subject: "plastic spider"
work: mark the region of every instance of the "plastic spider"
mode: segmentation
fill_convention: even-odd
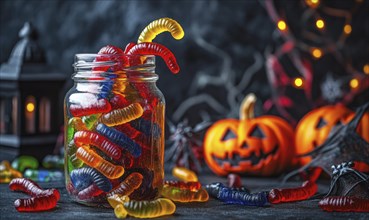
[[[199,137],[199,133],[208,127],[211,123],[205,121],[198,124],[193,127],[188,125],[188,121],[186,119],[176,125],[168,120],[167,121],[169,127],[170,135],[167,141],[168,146],[165,151],[166,162],[170,161],[169,162],[173,168],[175,165],[182,166],[197,172],[201,171],[200,161],[202,158],[202,141]]]

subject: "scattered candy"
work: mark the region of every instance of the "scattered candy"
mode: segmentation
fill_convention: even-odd
[[[369,200],[367,199],[358,198],[354,197],[334,196],[329,196],[319,201],[319,207],[325,211],[334,212],[332,211],[341,212],[369,212]]]
[[[197,182],[198,180],[197,175],[192,171],[183,167],[174,167],[172,171],[172,175],[182,181],[187,182]]]
[[[60,192],[56,189],[50,189],[44,190],[40,187],[34,182],[28,179],[22,178],[18,178],[12,180],[9,184],[9,188],[13,191],[20,191],[24,192],[28,194],[33,197],[26,199],[17,199],[14,203],[16,209],[20,212],[33,212],[49,210],[56,206],[57,202],[60,198]]]
[[[174,187],[168,185],[164,185],[164,186],[161,193],[162,196],[169,199],[173,201],[182,202],[204,202],[208,201],[209,197],[207,191],[201,188],[197,191],[193,191],[188,189],[182,189]]]
[[[42,182],[58,181],[63,179],[63,173],[60,171],[41,170],[27,169],[24,173],[24,177],[35,181]]]
[[[45,156],[42,162],[43,167],[47,168],[48,169],[63,169],[64,167],[64,158],[58,155],[49,155]]]
[[[305,181],[302,185],[301,187],[286,189],[272,189],[269,193],[268,198],[269,202],[275,204],[279,203],[288,202],[299,201],[308,199],[316,193],[318,188],[317,184],[315,182]]]
[[[171,71],[171,72],[175,74],[179,72],[180,69],[178,65],[175,57],[171,51],[169,49],[162,45],[157,43],[149,43],[145,42],[147,43],[141,43],[134,46],[129,50],[127,54],[130,55],[156,55],[162,57],[168,67]]]
[[[145,28],[141,33],[138,40],[138,43],[147,42],[152,42],[153,39],[159,34],[163,32],[168,31],[171,33],[172,37],[178,40],[182,39],[184,37],[184,33],[183,29],[179,23],[174,20],[170,18],[161,18],[152,22],[147,26]]]
[[[214,183],[206,186],[206,188],[210,195],[218,199],[227,203],[234,204],[238,204],[250,206],[266,206],[268,203],[268,193],[266,192],[251,193],[239,189],[235,189],[227,187],[220,183]]]
[[[123,204],[119,204],[114,208],[114,212],[117,218],[126,218],[127,214],[134,217],[139,218],[153,218],[162,216],[166,215],[170,215],[174,213],[176,209],[176,207],[174,203],[168,199],[162,198],[161,198],[151,201],[134,201],[132,200],[128,202],[124,202]]]
[[[209,195],[215,198],[217,198],[219,193],[222,188],[226,187],[225,185],[219,182],[215,182],[217,183],[207,184],[205,187]],[[242,192],[250,193],[250,192],[247,188],[243,187],[236,188],[230,187],[230,189],[235,191]]]
[[[182,190],[187,190],[196,191],[200,189],[201,187],[201,183],[199,182],[192,182],[174,181],[170,181],[166,180],[165,182],[164,180],[164,186],[167,185],[169,186],[178,188]]]
[[[8,161],[5,160],[0,163],[0,183],[9,183],[12,179],[17,178],[21,178],[23,174],[16,170],[11,167],[9,161]]]
[[[34,157],[32,156],[23,155],[18,157],[12,162],[11,166],[15,169],[23,173],[25,169],[29,168],[32,169],[38,169],[39,165],[39,164],[38,160]]]
[[[125,178],[123,182],[122,182],[115,188],[108,193],[107,196],[113,196],[114,194],[118,194],[121,196],[126,196],[130,195],[133,191],[140,187],[143,177],[140,173],[134,172],[135,173],[131,173],[128,177]]]

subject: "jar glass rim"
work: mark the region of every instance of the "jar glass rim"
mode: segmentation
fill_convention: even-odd
[[[153,55],[110,54],[78,53],[80,54],[75,54],[75,58],[73,66],[75,71],[75,73],[72,78],[79,81],[84,80],[90,80],[95,78],[96,74],[107,76],[108,75],[116,75],[115,71],[102,71],[101,67],[107,68],[108,67],[118,68],[119,72],[123,71],[126,77],[119,77],[122,81],[125,78],[130,81],[156,81],[158,78],[154,71],[155,67],[155,56]],[[141,61],[139,62],[132,62],[135,64],[132,65],[131,61],[136,61]]]

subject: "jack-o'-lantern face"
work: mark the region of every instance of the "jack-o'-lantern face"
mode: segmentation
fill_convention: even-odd
[[[296,151],[298,155],[302,155],[307,153],[313,150],[317,147],[324,143],[332,129],[334,127],[341,124],[345,124],[351,120],[354,114],[351,110],[342,105],[329,105],[311,111],[302,118],[298,124],[296,130],[296,136],[295,141]],[[369,119],[368,121],[369,115],[365,113],[357,129],[357,131],[364,139],[369,140],[369,127],[368,129]],[[311,160],[311,157],[301,157],[301,164],[303,165],[307,163]]]
[[[260,175],[264,176],[277,174],[290,165],[291,157],[294,153],[294,149],[291,149],[293,137],[293,133],[292,129],[286,122],[279,118],[272,116],[264,116],[256,118],[242,120],[230,119],[220,120],[210,127],[205,135],[204,148],[205,159],[210,168],[218,175],[225,175],[232,173]]]

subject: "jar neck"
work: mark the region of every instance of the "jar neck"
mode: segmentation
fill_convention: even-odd
[[[133,82],[155,82],[158,80],[158,76],[155,72],[155,56],[149,55],[131,55],[101,54],[76,54],[75,61],[73,65],[74,71],[72,78],[75,82],[92,82],[116,81],[126,82],[124,81]]]

